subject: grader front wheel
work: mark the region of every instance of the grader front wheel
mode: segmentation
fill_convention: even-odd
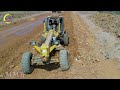
[[[32,73],[33,69],[33,66],[31,65],[32,53],[30,52],[25,52],[22,57],[21,65],[22,67],[22,71],[24,74],[28,74]]]
[[[65,50],[60,50],[59,57],[60,55],[59,59],[60,57],[60,67],[62,71],[68,70],[70,66],[69,65],[68,56],[68,52]]]

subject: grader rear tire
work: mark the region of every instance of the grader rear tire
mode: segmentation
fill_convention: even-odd
[[[63,37],[64,42],[63,40],[65,46],[68,46],[69,42],[69,40],[68,33],[66,32]]]

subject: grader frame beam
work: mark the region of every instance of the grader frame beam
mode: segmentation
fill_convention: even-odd
[[[46,41],[41,45],[41,47],[36,46],[38,45],[34,45],[34,48],[39,52],[42,57],[49,57],[51,51],[57,47],[57,45],[52,45],[51,47],[50,43],[54,34],[55,34],[54,31],[55,30],[50,30],[47,35]],[[56,35],[57,35],[57,34],[56,33]]]

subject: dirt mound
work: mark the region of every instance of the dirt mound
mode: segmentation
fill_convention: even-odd
[[[105,31],[113,33],[119,38],[120,36],[120,15],[118,14],[114,14],[107,12],[100,12],[94,15],[90,16],[90,19],[94,22],[95,22],[96,25],[102,27]]]

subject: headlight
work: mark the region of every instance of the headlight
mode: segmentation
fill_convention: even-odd
[[[43,53],[46,53],[48,51],[46,50],[42,50]]]
[[[53,40],[56,40],[56,37],[53,37]]]

